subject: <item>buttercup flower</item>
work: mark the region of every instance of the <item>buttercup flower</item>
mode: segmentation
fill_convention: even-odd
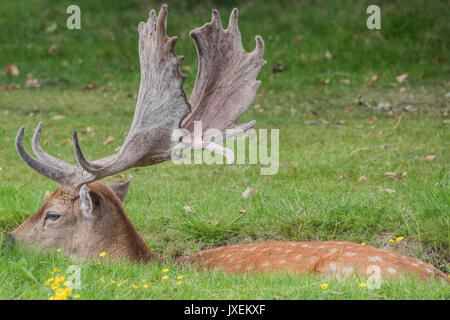
[[[169,269],[165,268],[161,271],[165,273],[169,272]]]
[[[399,237],[398,237],[394,240],[397,242],[399,242],[403,240],[405,238],[401,236]]]
[[[181,285],[182,283],[182,281],[178,281],[177,280],[176,285]]]
[[[99,257],[105,257],[106,256],[106,252],[101,252],[99,255]]]
[[[326,290],[328,287],[328,283],[323,283],[323,285],[322,283],[320,287],[322,288],[322,290]]]
[[[160,279],[165,280],[169,278],[167,277],[169,276],[165,275]]]
[[[365,287],[368,285],[366,283],[362,282],[360,284],[359,282],[359,287]]]
[[[181,275],[180,275],[176,278],[179,280],[180,280],[184,277]]]
[[[54,278],[52,277],[50,278],[45,281],[45,285],[48,286],[54,281]]]

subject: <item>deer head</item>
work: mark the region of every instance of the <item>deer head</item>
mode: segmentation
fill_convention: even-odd
[[[153,165],[171,159],[178,141],[173,141],[172,133],[183,128],[185,135],[180,137],[185,149],[208,149],[228,156],[230,163],[234,158],[232,151],[224,148],[206,137],[194,146],[194,139],[188,139],[193,133],[193,121],[202,121],[203,132],[211,128],[219,130],[225,139],[225,132],[241,133],[255,125],[255,121],[243,124],[237,124],[238,119],[254,100],[259,83],[255,78],[265,62],[262,58],[264,46],[261,37],[256,36],[256,49],[249,54],[242,48],[241,39],[237,24],[238,10],[233,10],[228,28],[223,30],[218,12],[214,9],[212,22],[194,30],[190,34],[195,42],[199,58],[199,70],[191,98],[188,103],[183,87],[185,76],[179,72],[178,67],[184,57],[175,54],[174,49],[177,37],[167,37],[166,30],[168,7],[163,5],[158,15],[151,9],[147,23],[139,23],[139,49],[141,80],[133,122],[118,153],[95,161],[89,161],[82,152],[76,130],[72,136],[74,150],[78,165],[72,165],[45,152],[40,145],[43,123],[39,123],[34,133],[31,145],[36,158],[32,157],[23,146],[24,127],[21,127],[16,138],[16,149],[23,161],[33,169],[60,184],[59,188],[42,206],[36,213],[10,234],[11,239],[16,240],[42,248],[64,248],[65,252],[78,257],[96,256],[101,251],[111,251],[108,256],[125,257],[131,260],[147,260],[155,256],[145,245],[125,214],[120,200],[124,200],[129,184],[103,184],[97,181],[130,168]]]

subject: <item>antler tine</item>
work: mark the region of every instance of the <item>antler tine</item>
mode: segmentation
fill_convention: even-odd
[[[51,165],[41,161],[34,159],[25,149],[23,145],[23,140],[24,132],[25,128],[22,125],[16,137],[15,143],[16,149],[19,155],[26,164],[41,174],[51,179],[60,183],[64,183],[67,175],[68,174],[61,169],[56,167],[51,166]]]
[[[38,125],[35,131],[32,140],[32,144],[31,142],[33,152],[34,152],[39,160],[47,163],[59,168],[63,170],[73,169],[75,166],[71,165],[68,163],[64,161],[54,157],[45,152],[40,145],[40,141],[42,132],[43,122],[41,121]]]

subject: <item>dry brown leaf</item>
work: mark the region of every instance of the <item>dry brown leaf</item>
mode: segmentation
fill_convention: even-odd
[[[112,143],[115,139],[113,136],[109,136],[103,143],[104,145]]]
[[[399,94],[402,94],[406,92],[408,90],[404,87],[401,87],[398,91]]]
[[[18,77],[16,76],[18,76],[20,72],[16,65],[8,64],[6,65],[5,66],[4,71],[5,75],[10,75]]]
[[[341,78],[340,83],[345,84],[347,85],[351,83],[350,79],[342,79]]]
[[[321,83],[325,85],[329,84],[330,83],[330,79],[328,78],[324,80],[321,82]]]
[[[84,85],[82,88],[86,90],[95,90],[97,87],[96,83],[91,83],[93,84]]]
[[[371,77],[371,81],[372,81],[374,82],[378,80],[378,76],[379,75],[375,74]]]
[[[50,142],[51,141],[50,138],[46,138],[44,141],[44,145],[48,145]]]
[[[60,144],[62,145],[65,144],[72,144],[72,140],[68,139],[63,139],[65,140],[62,140]]]
[[[243,199],[244,198],[248,198],[251,195],[257,192],[257,189],[252,188],[248,187],[247,187],[242,194]]]
[[[122,146],[119,146],[115,148],[114,151],[115,153],[116,151],[116,153],[120,151],[121,147]]]
[[[41,82],[40,84],[39,80],[35,79],[28,79],[25,84],[24,86],[27,88],[37,88],[41,87]]]
[[[3,116],[7,116],[9,114],[9,110],[2,110],[1,113]]]
[[[53,117],[52,116],[52,120],[60,120],[65,118],[65,116],[61,115],[57,115]]]
[[[426,156],[425,160],[432,161],[436,158],[436,155],[435,154],[431,154],[427,156]]]
[[[193,207],[188,206],[184,206],[185,213],[186,212],[194,213],[192,212],[194,212],[192,208]]]
[[[394,193],[397,192],[393,189],[386,188],[386,189],[381,190],[384,192],[390,193]]]
[[[365,176],[361,176],[358,178],[358,182],[367,181],[367,177]]]
[[[55,44],[53,44],[48,50],[49,53],[54,56],[58,56],[57,55],[59,51],[59,46]]]
[[[397,174],[396,176],[396,173],[392,172],[386,172],[385,171],[384,176],[391,178],[396,178]]]
[[[403,82],[408,78],[408,74],[402,74],[397,76],[395,77],[397,78],[395,78],[398,83],[402,83]]]
[[[85,130],[86,133],[89,133],[93,131],[94,130],[90,127],[87,127]]]
[[[247,211],[248,210],[242,209],[238,212],[241,214],[245,214]]]
[[[260,104],[256,104],[254,107],[254,109],[260,112],[263,112],[264,110],[261,106]]]

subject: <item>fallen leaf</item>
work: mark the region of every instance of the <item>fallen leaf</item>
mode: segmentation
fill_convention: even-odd
[[[263,112],[264,110],[261,106],[260,104],[256,104],[254,107],[254,109],[260,112]]]
[[[328,78],[324,80],[321,82],[321,83],[325,85],[329,84],[330,83],[330,79]]]
[[[346,111],[344,112],[351,113],[349,112],[353,111],[354,107],[353,106],[349,106],[351,107],[348,107],[344,109]]]
[[[7,116],[9,113],[9,111],[7,110],[2,110],[1,113],[3,116]]]
[[[342,79],[341,78],[340,83],[344,84],[348,84],[347,85],[351,83],[350,79]]]
[[[109,136],[103,143],[104,145],[112,143],[115,139],[113,136]]]
[[[114,151],[115,153],[116,151],[116,153],[120,151],[121,147],[122,146],[119,146],[115,148]]]
[[[427,156],[426,156],[425,160],[432,161],[436,158],[436,155],[435,154],[431,154]]]
[[[245,214],[247,211],[248,210],[242,209],[238,212],[241,214]]]
[[[21,85],[20,84],[12,83],[8,85],[2,85],[2,91],[6,91],[13,90],[21,88]]]
[[[244,198],[248,198],[251,195],[257,192],[257,189],[252,188],[248,187],[247,187],[242,194],[243,199]]]
[[[373,115],[371,118],[366,121],[368,124],[373,124],[377,119],[376,115]]]
[[[397,192],[393,189],[389,189],[388,188],[381,190],[388,193],[393,193]]]
[[[53,117],[52,116],[52,120],[60,120],[65,118],[65,116],[61,115],[57,115]]]
[[[90,127],[87,127],[85,130],[86,133],[89,133],[93,131],[94,130]]]
[[[406,92],[407,89],[405,87],[401,87],[398,91],[399,94],[404,94],[402,93]]]
[[[358,178],[358,182],[367,181],[367,177],[365,176],[361,176]]]
[[[186,212],[188,212],[193,213],[193,209],[189,206],[184,206],[185,213]]]
[[[45,29],[46,34],[47,33],[51,33],[55,32],[57,28],[57,23],[55,22],[50,23]]]
[[[348,172],[344,174],[339,176],[340,178],[344,179],[348,179],[350,176],[350,172]]]
[[[379,75],[375,74],[371,77],[371,81],[372,81],[374,82],[378,80],[378,76]]]
[[[403,82],[408,78],[408,74],[402,74],[397,76],[395,77],[397,78],[395,78],[398,83],[402,83]]]
[[[59,46],[55,44],[53,44],[48,50],[49,53],[54,56],[58,56],[57,55],[59,51]]]
[[[62,140],[60,144],[62,145],[65,144],[72,144],[72,140],[68,139],[63,139],[65,140]]]
[[[265,177],[264,181],[265,180],[266,181],[270,181],[273,179],[269,177]]]
[[[407,173],[407,172],[396,173],[392,172],[386,172],[385,171],[384,176],[391,178],[404,179],[406,177]]]
[[[326,51],[324,55],[326,59],[331,59],[332,58],[332,54],[328,51]]]
[[[48,145],[50,142],[51,141],[50,138],[46,138],[44,141],[44,145]]]
[[[310,110],[311,114],[316,115],[314,116],[318,116],[320,114],[318,112],[314,110]]]
[[[293,44],[297,44],[300,43],[303,39],[304,38],[300,35],[296,36],[296,37],[293,42],[295,43]]]
[[[97,88],[97,87],[96,83],[91,83],[93,84],[84,85],[82,88],[86,90],[93,90]]]
[[[5,70],[4,68],[5,75],[10,75],[18,77],[16,76],[18,76],[20,72],[16,65],[8,64],[6,65],[5,66]]]
[[[186,66],[181,67],[181,70],[184,71],[191,71],[192,68],[190,66],[186,65]]]
[[[40,84],[39,80],[35,79],[28,79],[25,84],[25,87],[28,88],[37,88],[41,87],[41,82]]]

